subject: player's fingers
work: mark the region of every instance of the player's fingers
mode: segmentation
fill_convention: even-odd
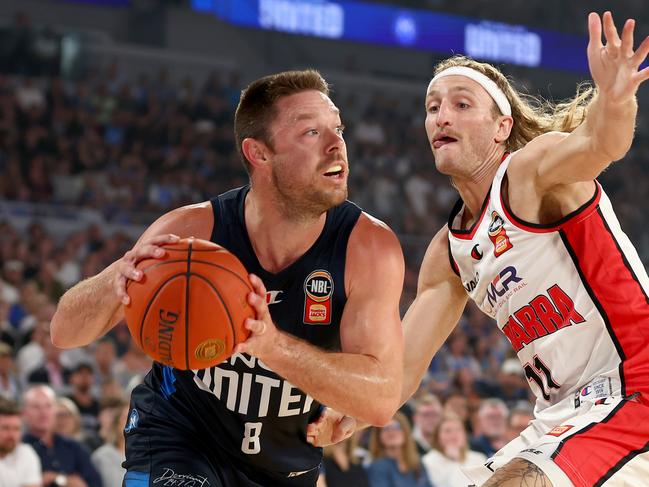
[[[116,294],[118,298],[124,305],[128,305],[130,302],[130,298],[126,291],[126,278],[120,274],[115,280],[114,286]]]
[[[647,36],[642,42],[638,48],[635,52],[632,58],[632,64],[635,66],[640,66],[645,60],[649,54],[649,36]]]
[[[600,49],[602,46],[602,38],[601,40],[602,29],[600,16],[596,12],[591,12],[588,18],[589,40],[589,48],[596,49]]]
[[[263,334],[266,330],[266,323],[262,320],[258,320],[250,318],[247,318],[244,323],[245,328],[249,330],[252,334],[257,335]]]
[[[267,293],[265,286],[260,278],[254,274],[249,274],[249,278],[255,292],[261,296],[266,296],[266,291]]]
[[[625,56],[630,57],[633,55],[633,44],[634,42],[633,35],[635,24],[635,20],[631,19],[628,19],[625,24],[623,28],[622,35],[622,40],[621,49]]]
[[[355,429],[356,425],[355,419],[348,416],[345,416],[341,421],[336,429],[332,435],[332,442],[337,443],[346,439],[350,437],[353,433]]]
[[[173,243],[177,242],[180,238],[178,235],[172,234],[160,234],[162,235],[157,235],[149,238],[142,242],[144,244],[163,245],[167,243]]]
[[[637,73],[636,78],[638,81],[638,83],[641,83],[649,79],[649,67],[646,67]]]
[[[149,258],[161,258],[165,256],[166,252],[163,248],[156,244],[149,243],[139,245],[133,249],[134,254],[133,256],[135,261],[138,262],[144,259]]]
[[[127,279],[137,281],[141,280],[143,276],[143,272],[135,267],[133,264],[128,261],[122,261],[117,267],[118,275]]]
[[[253,309],[255,315],[258,320],[264,320],[268,315],[268,307],[265,298],[253,292],[248,294],[248,302]]]
[[[616,28],[614,22],[611,11],[606,11],[603,16],[603,23],[604,33],[607,43],[607,47],[619,48],[621,44],[621,40],[620,39]]]

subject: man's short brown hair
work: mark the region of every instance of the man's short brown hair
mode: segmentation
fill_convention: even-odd
[[[329,96],[329,87],[327,83],[318,71],[309,69],[302,71],[287,71],[263,77],[249,84],[242,92],[235,114],[235,135],[238,152],[249,176],[251,172],[251,166],[242,151],[242,143],[244,139],[249,138],[260,140],[272,148],[273,143],[268,129],[277,114],[275,103],[281,98],[305,91],[315,90]]]
[[[21,410],[17,403],[14,401],[0,396],[0,416],[17,416],[21,415]]]

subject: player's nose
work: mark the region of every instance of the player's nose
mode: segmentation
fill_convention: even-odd
[[[329,153],[339,151],[341,151],[345,144],[342,134],[336,130],[332,129],[328,129],[326,135],[326,152]]]
[[[447,101],[443,100],[440,104],[437,112],[435,121],[437,126],[440,127],[450,125],[452,121],[452,111],[450,105]]]

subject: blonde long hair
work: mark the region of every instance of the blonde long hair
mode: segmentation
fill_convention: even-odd
[[[511,106],[514,123],[509,137],[506,142],[506,148],[509,153],[519,149],[538,136],[551,131],[572,132],[585,120],[587,106],[598,91],[587,83],[583,83],[578,86],[576,94],[573,98],[557,104],[546,101],[539,97],[520,93],[514,89],[507,78],[495,67],[487,63],[479,62],[464,56],[454,56],[438,63],[433,71],[435,75],[446,69],[456,66],[463,66],[471,68],[485,75],[495,82],[506,96]],[[502,115],[494,102],[494,116]]]
[[[415,442],[412,436],[412,431],[408,420],[403,413],[397,411],[392,420],[398,422],[400,429],[403,431],[405,439],[402,449],[402,456],[408,472],[413,472],[417,478],[421,473],[420,468],[420,459],[417,451]],[[369,453],[373,459],[386,458],[387,456],[383,445],[380,439],[380,434],[381,428],[377,427],[373,427],[370,433],[369,446]]]

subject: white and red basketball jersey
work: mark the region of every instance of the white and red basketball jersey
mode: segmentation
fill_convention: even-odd
[[[449,221],[449,245],[452,265],[460,277],[469,295],[484,313],[494,318],[515,349],[537,399],[536,413],[538,418],[553,421],[553,405],[575,395],[591,393],[590,387],[609,388],[607,395],[631,395],[640,391],[647,399],[649,390],[649,279],[635,249],[621,229],[608,198],[598,183],[592,199],[554,225],[528,224],[512,214],[501,195],[501,184],[511,159],[510,155],[499,167],[478,219],[470,229],[462,230],[460,224],[463,208],[461,199],[452,211]]]

